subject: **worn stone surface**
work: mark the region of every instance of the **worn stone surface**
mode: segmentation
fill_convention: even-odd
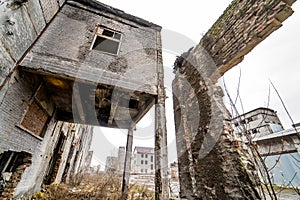
[[[59,8],[59,5],[57,0],[45,0],[47,1],[43,0],[45,1],[40,1],[41,5],[44,15],[46,22],[47,23],[49,23],[54,16],[57,12]]]
[[[1,24],[0,31],[0,38],[3,43],[14,59],[15,60],[19,60],[23,55],[28,48],[29,48],[36,37],[37,36],[34,28],[32,23],[24,6],[22,6],[14,10],[8,10],[6,13],[6,20]]]
[[[30,0],[23,6],[26,6],[27,10],[28,13],[33,24],[37,34],[39,35],[46,25],[46,22],[44,18],[43,12],[41,6],[39,2],[41,1],[37,0]]]
[[[1,42],[0,44],[0,90],[2,89],[1,87],[3,84],[5,80],[14,66],[14,61],[7,52]]]

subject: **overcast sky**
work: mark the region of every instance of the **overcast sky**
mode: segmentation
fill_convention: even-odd
[[[269,83],[270,79],[277,88],[295,122],[300,122],[299,102],[300,90],[298,86],[300,80],[298,64],[300,63],[300,57],[299,53],[300,45],[300,31],[299,27],[300,19],[300,2],[296,2],[293,6],[295,13],[283,23],[283,27],[275,32],[246,56],[244,61],[225,74],[224,79],[232,97],[235,98],[239,74],[241,70],[240,96],[243,104],[243,109],[238,105],[239,113],[247,112],[258,107],[266,107],[268,103]],[[175,57],[179,52],[171,49],[165,45],[164,41],[168,41],[169,37],[182,35],[182,41],[175,40],[174,43],[178,42],[183,52],[193,45],[199,42],[202,37],[224,11],[231,1],[229,0],[216,0],[206,1],[192,0],[188,1],[154,0],[150,1],[132,0],[101,0],[101,2],[114,7],[162,26],[164,30],[163,38],[165,76],[168,100],[166,102],[167,110],[169,155],[169,160],[172,161],[176,159],[175,140],[172,107],[172,95],[170,87],[170,83],[173,77],[172,72],[172,67]],[[112,129],[96,128],[94,139],[92,146],[97,160],[103,165],[105,161],[106,156],[114,154],[112,149],[126,145],[126,138],[127,130],[116,131]],[[153,128],[154,120],[154,113],[152,109],[143,120],[138,124],[134,139],[134,146],[153,146],[153,140],[154,132]],[[292,123],[285,112],[281,103],[274,90],[271,88],[269,107],[277,111],[280,119],[285,128],[290,128]],[[227,106],[230,111],[230,106],[227,102]]]

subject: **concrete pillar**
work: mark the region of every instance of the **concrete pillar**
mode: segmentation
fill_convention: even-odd
[[[158,61],[157,72],[157,79],[158,83],[157,88],[157,101],[155,107],[155,200],[165,200],[169,199],[168,170],[168,162],[167,139],[166,119],[165,106],[165,99],[166,97],[164,85],[164,73],[163,66],[162,62],[161,37],[160,33],[158,33],[157,38],[157,44],[159,48],[157,52]]]
[[[127,140],[126,151],[124,167],[123,177],[122,186],[122,199],[125,200],[127,199],[128,193],[129,180],[130,176],[131,164],[132,144],[133,146],[133,129],[135,128],[131,128],[129,129],[128,130],[128,135]]]
[[[168,181],[168,164],[167,139],[166,126],[165,109],[164,105],[160,104],[156,104],[155,109],[155,199],[158,200],[167,199],[169,198]]]

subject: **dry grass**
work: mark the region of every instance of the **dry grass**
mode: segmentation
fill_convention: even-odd
[[[30,200],[81,200],[85,199],[94,200],[120,200],[122,195],[121,188],[121,175],[110,173],[100,174],[95,175],[81,174],[76,175],[68,184],[60,183],[62,184],[52,184],[45,187],[42,191],[37,193],[30,198]],[[150,200],[154,199],[154,192],[148,190],[147,186],[131,185],[129,188],[129,193],[128,200]]]

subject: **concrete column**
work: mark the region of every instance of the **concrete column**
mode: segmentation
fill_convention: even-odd
[[[165,109],[164,105],[158,104],[156,104],[155,109],[155,163],[155,199],[158,200],[167,199],[169,198],[168,181],[168,159],[167,154],[168,156],[167,147],[167,139],[166,126]]]
[[[157,33],[157,46],[159,47],[157,53],[158,66],[157,67],[157,101],[155,107],[155,200],[165,200],[169,199],[168,170],[168,162],[167,139],[166,121],[165,104],[165,99],[166,97],[164,85],[164,73],[162,59],[162,52],[161,37],[160,33]]]
[[[128,130],[128,135],[127,140],[126,151],[124,167],[123,177],[122,186],[122,199],[125,200],[127,199],[128,193],[129,180],[130,176],[131,164],[132,144],[133,146],[133,129],[135,128],[131,128],[129,129]]]

